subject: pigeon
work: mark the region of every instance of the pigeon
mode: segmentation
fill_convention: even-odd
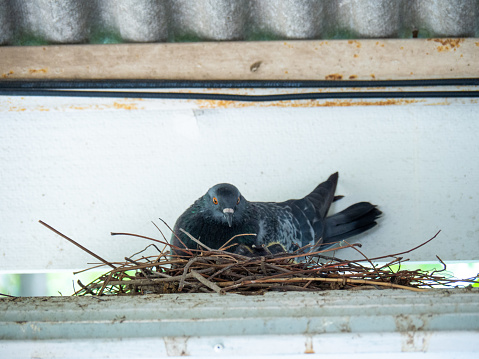
[[[340,212],[327,217],[331,203],[343,197],[335,195],[338,178],[337,171],[302,199],[292,199],[282,202],[249,202],[234,185],[226,183],[217,184],[208,190],[206,194],[195,201],[176,221],[171,240],[173,254],[182,254],[181,248],[200,249],[199,244],[188,236],[185,231],[210,249],[219,249],[226,244],[227,251],[245,255],[254,256],[284,252],[292,253],[308,247],[306,251],[321,250],[331,246],[340,241],[361,233],[377,225],[376,219],[383,213],[376,206],[364,201],[354,204]],[[234,238],[233,242],[227,243],[233,236],[247,234]],[[230,243],[235,243],[238,245],[230,247]]]

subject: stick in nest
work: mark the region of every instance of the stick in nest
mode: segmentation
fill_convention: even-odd
[[[235,239],[233,238],[217,250],[208,247],[185,231],[186,235],[200,246],[200,249],[186,251],[182,249],[182,256],[169,256],[162,251],[159,256],[152,259],[145,257],[133,260],[129,257],[121,264],[113,265],[52,228],[44,224],[48,228],[82,248],[103,263],[110,265],[111,270],[87,285],[81,284],[81,289],[74,294],[81,295],[129,295],[149,293],[179,293],[187,286],[187,292],[203,292],[257,294],[272,290],[299,290],[318,291],[332,289],[351,289],[375,287],[393,288],[420,291],[439,285],[449,285],[459,281],[477,283],[476,279],[458,280],[439,275],[445,268],[444,262],[439,259],[444,268],[440,271],[427,272],[419,270],[403,270],[399,269],[395,272],[389,269],[391,265],[405,262],[397,256],[411,251],[378,257],[375,259],[395,258],[386,265],[378,268],[362,251],[363,259],[349,262],[329,255],[339,248],[334,248],[308,253],[317,257],[312,261],[300,251],[296,253],[282,253],[252,258],[224,251],[225,247]],[[347,244],[343,248],[355,248],[358,244]],[[434,237],[414,248],[419,248],[435,238],[439,232]],[[148,236],[130,235],[151,240]],[[129,275],[129,271],[136,271],[136,276]],[[361,264],[368,261],[372,268]],[[325,259],[327,263],[320,263],[321,258]]]

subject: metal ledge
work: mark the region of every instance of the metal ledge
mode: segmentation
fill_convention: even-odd
[[[474,353],[479,335],[479,290],[433,290],[424,293],[390,290],[332,291],[313,293],[290,292],[286,293],[268,293],[262,296],[252,296],[204,294],[177,294],[130,297],[65,297],[5,298],[0,300],[0,353],[8,353],[8,357],[28,357],[34,353],[44,353],[38,357],[71,356],[81,348],[81,356],[94,351],[98,357],[107,356],[126,357],[139,346],[154,348],[154,352],[142,356],[180,355],[207,356],[219,353],[226,355],[296,355],[304,353],[338,354],[345,353],[401,353],[406,352],[451,353]],[[344,341],[349,342],[347,346],[339,344]]]

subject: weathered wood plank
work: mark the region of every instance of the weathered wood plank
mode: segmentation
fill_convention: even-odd
[[[369,80],[460,78],[479,78],[479,38],[453,39],[360,40],[308,41],[246,42],[171,43],[103,45],[72,45],[25,47],[0,47],[0,75],[5,79],[165,79],[188,80]]]

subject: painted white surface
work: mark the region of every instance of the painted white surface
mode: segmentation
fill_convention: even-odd
[[[393,290],[365,290],[361,291],[341,291],[270,293],[260,296],[201,294],[171,294],[128,297],[65,297],[0,299],[0,309],[4,314],[0,327],[0,352],[3,358],[86,358],[129,358],[139,356],[147,358],[190,356],[206,358],[215,357],[278,357],[296,358],[304,354],[325,358],[365,358],[413,358],[476,358],[479,335],[479,300],[476,291],[438,290],[421,293]]]
[[[161,217],[172,226],[179,215],[211,186],[220,182],[230,182],[236,185],[249,201],[280,201],[304,196],[333,172],[340,171],[338,193],[346,196],[332,210],[340,210],[356,202],[365,200],[379,205],[384,214],[377,228],[356,238],[363,244],[362,251],[372,257],[408,250],[425,241],[441,229],[441,234],[427,246],[405,256],[413,260],[434,261],[436,253],[444,260],[479,260],[479,143],[479,106],[475,100],[429,100],[407,105],[298,107],[271,104],[229,108],[216,107],[215,102],[106,99],[0,97],[0,270],[17,272],[83,268],[96,260],[37,223],[41,219],[106,259],[117,261],[144,248],[150,242],[137,238],[110,237],[110,232],[129,232],[161,238],[151,222]],[[347,258],[359,258],[354,251],[341,251],[336,256]],[[305,101],[294,103],[310,106],[327,103]]]

